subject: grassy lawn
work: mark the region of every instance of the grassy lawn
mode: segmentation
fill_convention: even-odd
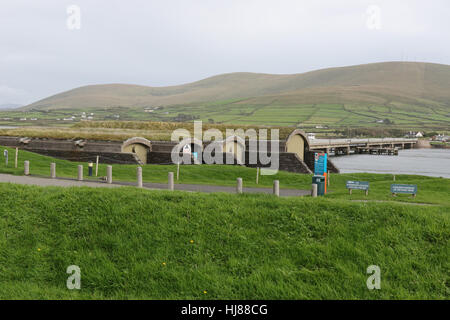
[[[205,194],[144,190],[131,187],[116,189],[40,187],[0,184],[0,299],[92,299],[339,299],[446,299],[450,298],[449,279],[449,259],[450,219],[447,211],[438,206],[414,206],[391,203],[355,203],[338,199],[278,198],[259,195]],[[368,291],[366,270],[369,265],[378,265],[381,270],[381,290]],[[68,290],[66,269],[70,264],[81,267],[81,290]]]
[[[450,179],[428,177],[413,175],[397,175],[394,183],[392,175],[388,174],[354,173],[356,174],[331,174],[328,198],[350,200],[377,200],[401,202],[439,204],[438,205],[450,206]],[[310,190],[312,175],[297,174],[280,171],[275,175],[258,177],[260,182],[256,185],[256,169],[239,166],[221,165],[187,165],[180,167],[180,179],[176,183],[236,186],[236,178],[243,177],[244,187],[262,187],[271,188],[274,180],[279,180],[281,189],[301,189]],[[0,173],[8,173],[18,175],[23,175],[23,164],[25,160],[30,160],[30,174],[48,177],[50,176],[50,163],[56,162],[57,177],[77,178],[77,165],[83,164],[85,179],[99,180],[98,176],[89,178],[87,163],[80,163],[57,159],[21,150],[19,151],[18,168],[14,169],[14,159],[15,149],[0,147],[1,154],[5,148],[9,151],[9,164],[7,168],[2,155],[0,163]],[[144,165],[143,170],[143,182],[167,183],[168,171],[176,172],[176,165]],[[125,165],[115,164],[113,168],[113,180],[120,181],[136,181],[136,165]],[[389,190],[392,183],[405,184],[416,184],[418,188],[418,194],[415,199],[408,195],[400,195],[396,197],[392,197]],[[347,180],[370,181],[370,194],[366,197],[362,191],[355,190],[351,196],[345,186]],[[106,176],[106,165],[99,164],[99,177]]]

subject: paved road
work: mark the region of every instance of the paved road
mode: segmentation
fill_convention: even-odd
[[[0,182],[44,186],[53,186],[68,187],[77,186],[100,187],[110,187],[133,186],[136,184],[129,182],[115,182],[112,184],[108,184],[104,182],[86,181],[78,181],[74,179],[65,179],[61,178],[53,179],[35,176],[17,176],[5,174],[0,174]],[[222,192],[229,193],[236,193],[236,187],[217,186],[190,184],[175,184],[175,190],[210,193]],[[280,196],[299,196],[310,195],[310,190],[280,189]],[[244,193],[259,193],[272,194],[272,188],[243,188]],[[167,189],[167,184],[157,183],[144,183],[143,186],[148,189]]]
[[[30,185],[45,186],[52,186],[67,187],[78,186],[101,187],[120,187],[120,185],[113,184],[113,185],[108,184],[99,182],[95,182],[79,181],[71,179],[53,179],[41,177],[33,176],[18,176],[6,174],[0,174],[0,182]]]

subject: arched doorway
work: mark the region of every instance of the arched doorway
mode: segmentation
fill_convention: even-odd
[[[286,141],[286,152],[298,154],[297,155],[303,162],[305,154],[305,151],[309,150],[309,142],[307,136],[302,131],[297,129],[292,132],[288,137]]]
[[[146,164],[147,162],[147,157],[148,153],[151,149],[151,142],[148,140],[144,138],[139,137],[135,137],[127,140],[122,144],[122,152],[127,153],[132,153],[136,155],[139,159],[142,164]]]

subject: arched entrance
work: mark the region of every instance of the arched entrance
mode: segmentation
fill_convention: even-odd
[[[309,150],[309,142],[307,137],[303,131],[297,129],[292,132],[288,137],[286,141],[286,152],[293,153],[297,154],[297,155],[302,161],[304,160],[305,152]]]
[[[147,155],[148,153],[151,149],[151,142],[148,140],[144,138],[139,137],[135,137],[127,140],[122,144],[122,152],[127,153],[134,153],[139,159],[142,164],[146,164],[147,162]]]

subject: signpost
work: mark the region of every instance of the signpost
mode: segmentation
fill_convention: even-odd
[[[367,197],[368,193],[369,187],[369,182],[359,181],[347,181],[346,184],[346,188],[349,189],[349,194],[352,194],[352,191],[353,189],[358,190],[364,190]]]
[[[314,164],[314,175],[324,176],[325,177],[325,181],[327,181],[327,153],[315,153]],[[327,191],[327,185],[325,182],[325,194]]]
[[[395,196],[399,193],[406,194],[412,194],[413,197],[415,197],[417,193],[418,187],[417,189],[417,185],[396,184],[395,184],[391,184],[391,185],[390,189],[393,196]]]

